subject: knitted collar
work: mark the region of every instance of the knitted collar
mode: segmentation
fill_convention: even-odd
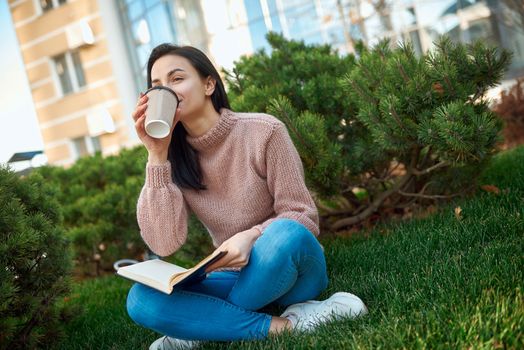
[[[203,151],[211,148],[217,145],[223,141],[227,136],[235,123],[237,119],[232,111],[223,107],[220,111],[220,116],[218,121],[212,128],[202,135],[197,137],[192,137],[189,135],[185,136],[187,141],[196,151]]]

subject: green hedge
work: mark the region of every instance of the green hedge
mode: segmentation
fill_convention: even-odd
[[[58,189],[57,198],[62,207],[66,234],[73,242],[76,269],[77,273],[88,275],[98,275],[104,271],[112,271],[112,266],[115,261],[124,258],[131,258],[142,260],[147,249],[141,238],[136,216],[136,203],[145,179],[145,167],[147,159],[147,151],[140,146],[135,148],[123,150],[117,156],[102,157],[99,153],[90,157],[81,158],[71,167],[66,169],[52,166],[41,167],[37,170],[46,180],[56,185]],[[195,219],[191,217],[188,241],[184,247],[174,256],[174,260],[192,262],[210,251],[210,242],[204,227]]]

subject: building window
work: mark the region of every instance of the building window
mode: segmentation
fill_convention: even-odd
[[[78,51],[68,52],[55,57],[53,59],[55,70],[59,80],[62,93],[62,95],[67,95],[71,93],[76,92],[86,85],[85,75],[83,70]]]
[[[98,136],[96,137],[90,137],[91,143],[92,153],[101,152],[101,146],[99,137]]]
[[[42,12],[46,12],[54,8],[56,8],[66,3],[66,0],[39,0],[39,3],[42,10]]]
[[[74,139],[72,141],[74,152],[74,158],[76,159],[94,154],[97,152],[101,152],[101,146],[100,142],[99,137],[82,136]]]
[[[85,137],[80,137],[73,140],[73,144],[75,153],[75,158],[77,159],[81,157],[89,155],[86,139]]]
[[[174,1],[150,0],[119,0],[118,2],[124,28],[126,28],[126,40],[130,54],[134,72],[134,78],[138,86],[145,86],[146,82],[146,69],[148,56],[154,47],[161,43],[167,42],[176,43],[177,41],[176,25],[174,15]]]

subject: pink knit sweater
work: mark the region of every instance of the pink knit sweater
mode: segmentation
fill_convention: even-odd
[[[273,221],[278,218],[288,218],[297,220],[310,230],[315,236],[319,234],[317,209],[305,184],[302,163],[284,124],[274,117],[266,114],[237,113],[222,108],[219,122],[203,135],[195,138],[188,135],[187,140],[198,152],[206,191],[181,188],[174,184],[171,177],[171,165],[169,161],[162,165],[147,165],[145,184],[138,199],[137,216],[143,239],[153,252],[161,256],[167,256],[178,250],[186,242],[188,215],[190,211],[194,212],[210,233],[215,247],[239,232],[252,228],[262,231]]]

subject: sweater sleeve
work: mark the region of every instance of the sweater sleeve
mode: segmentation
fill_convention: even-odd
[[[304,226],[317,237],[319,234],[319,221],[318,212],[312,197],[305,184],[304,172],[302,163],[299,155],[290,137],[284,124],[280,123],[275,126],[267,144],[265,160],[266,160],[266,170],[268,187],[273,197],[274,201],[273,205],[277,216],[253,227],[261,232],[271,223],[275,220],[281,218],[286,218],[293,219],[304,225]]]
[[[146,167],[146,179],[145,184],[141,191],[137,205],[137,218],[142,238],[153,252],[161,256],[167,256],[175,252],[185,243],[187,236],[188,207],[180,189],[174,184],[171,178],[171,165],[169,161],[162,165],[152,165],[148,164]]]

